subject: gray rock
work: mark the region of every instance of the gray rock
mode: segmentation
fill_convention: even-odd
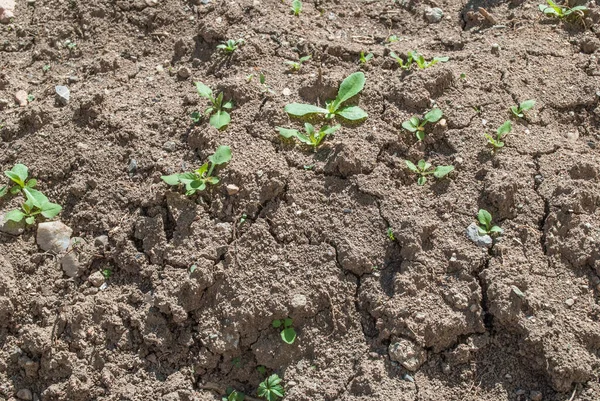
[[[478,229],[477,223],[471,223],[468,227],[466,231],[467,237],[479,247],[484,247],[489,248],[492,246],[493,242],[492,238],[488,235],[480,235]]]
[[[62,86],[58,85],[60,86],[55,86],[56,97],[58,102],[63,105],[67,105],[69,103],[70,97],[70,91],[67,86]]]
[[[30,389],[21,389],[17,392],[16,397],[22,400],[29,401],[33,400],[33,395]]]
[[[19,222],[9,221],[5,221],[5,213],[0,213],[0,231],[12,235],[18,235],[22,234],[25,228],[25,223],[23,219]]]
[[[102,286],[103,283],[104,285],[105,279],[104,277],[100,271],[97,271],[93,273],[88,277],[88,280],[93,286],[98,287]]]
[[[131,159],[128,165],[127,172],[128,170],[129,175],[133,175],[136,173],[138,165],[136,160],[135,159]]]
[[[239,187],[233,184],[230,184],[226,186],[226,188],[228,195],[232,196],[238,193],[240,189],[239,188]]]
[[[64,255],[61,259],[61,265],[64,272],[67,276],[72,278],[79,276],[80,264],[76,252],[71,252]]]
[[[109,239],[107,235],[103,235],[96,237],[94,241],[94,245],[98,248],[102,249],[106,249],[108,247]]]
[[[177,146],[175,142],[173,141],[168,141],[163,144],[163,150],[168,151],[166,152],[171,152],[175,151]]]
[[[70,244],[70,238],[72,234],[72,229],[61,222],[57,221],[51,222],[43,222],[38,225],[36,240],[38,245],[42,250],[58,253],[66,251]]]
[[[393,343],[389,346],[388,351],[391,360],[399,362],[406,369],[413,372],[419,369],[422,364],[426,361],[427,357],[426,351],[416,344],[409,340],[401,339],[400,341]]]
[[[500,51],[500,47],[499,44],[495,43],[493,43],[491,47],[491,50],[492,54],[499,55]]]
[[[190,77],[191,75],[191,70],[187,67],[181,67],[178,71],[178,76],[181,78],[186,79]]]
[[[305,295],[301,294],[295,294],[292,298],[291,300],[291,304],[292,308],[299,309],[304,308],[307,304],[307,298]]]
[[[436,8],[429,8],[425,9],[425,11],[424,15],[426,19],[429,23],[439,23],[442,19],[444,15],[443,11],[439,8],[435,7]]]

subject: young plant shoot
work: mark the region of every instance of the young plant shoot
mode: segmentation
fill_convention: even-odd
[[[296,138],[301,142],[308,145],[313,146],[314,152],[324,139],[335,132],[341,127],[339,124],[332,127],[325,125],[321,127],[317,132],[313,125],[309,123],[305,123],[305,130],[306,134],[301,133],[297,130],[278,127],[277,128],[281,136],[285,138]]]
[[[240,46],[244,43],[244,39],[233,40],[235,39],[230,39],[225,42],[221,42],[223,43],[219,45],[217,45],[217,49],[218,49],[227,54],[231,55]]]
[[[521,102],[520,104],[511,106],[510,109],[514,116],[519,118],[523,118],[524,116],[524,112],[529,110],[533,108],[535,105],[535,100],[532,99]]]
[[[586,11],[589,9],[585,6],[581,6],[569,7],[565,5],[558,5],[551,0],[547,0],[547,5],[541,4],[538,6],[540,11],[544,13],[545,15],[563,20],[582,20]]]
[[[449,57],[435,57],[430,61],[429,62],[424,59],[424,56],[415,51],[411,52],[409,52],[410,56],[414,61],[417,65],[419,69],[425,69],[433,66],[439,62],[447,62],[449,59]]]
[[[227,126],[231,119],[229,114],[226,110],[231,110],[233,107],[233,101],[228,101],[223,104],[223,92],[220,92],[218,96],[215,98],[211,89],[201,82],[194,82],[199,95],[204,98],[210,100],[211,104],[208,108],[205,109],[204,114],[205,115],[210,117],[209,121],[210,125],[217,129],[221,129]],[[192,120],[197,123],[201,120],[202,116],[199,112],[194,112],[191,116]]]
[[[373,53],[369,53],[365,55],[364,51],[361,51],[360,54],[360,64],[364,65],[365,64],[369,62],[374,56]]]
[[[226,390],[226,395],[222,397],[222,401],[244,401],[245,399],[245,394],[234,389],[230,387],[229,386]]]
[[[504,231],[499,227],[492,224],[492,216],[487,210],[481,209],[477,213],[477,218],[479,222],[478,230],[480,235],[491,235],[491,236],[500,234]]]
[[[391,52],[390,55],[399,65],[401,69],[405,70],[409,70],[412,66],[413,62],[413,52],[408,52],[407,55],[406,61],[397,54],[395,52]]]
[[[280,384],[281,380],[277,374],[273,374],[263,381],[259,385],[257,392],[258,396],[264,398],[268,401],[276,401],[280,398],[284,397],[285,392],[283,386]]]
[[[26,225],[31,225],[35,223],[36,218],[39,214],[48,219],[55,217],[63,209],[60,205],[50,202],[44,194],[34,189],[25,186],[22,190],[26,197],[26,201],[22,205],[20,210],[18,209],[10,211],[4,217],[5,221],[10,221],[19,222],[25,220]]]
[[[161,176],[161,179],[169,185],[176,186],[182,184],[185,186],[187,196],[194,195],[197,191],[203,191],[207,186],[209,184],[215,185],[219,183],[219,178],[212,175],[216,166],[223,165],[231,160],[231,150],[229,146],[219,146],[213,155],[209,156],[209,161],[196,170],[191,172],[173,174],[166,176]]]
[[[343,80],[339,88],[337,96],[333,101],[326,102],[326,108],[324,108],[308,104],[296,103],[292,103],[285,106],[284,110],[289,114],[293,116],[300,117],[313,114],[320,114],[324,115],[326,119],[331,119],[335,116],[339,116],[345,119],[353,121],[361,120],[367,118],[367,113],[357,106],[344,105],[344,103],[362,91],[365,83],[365,77],[363,72],[355,72]]]
[[[431,163],[425,162],[425,160],[420,160],[415,166],[410,160],[405,160],[406,165],[413,173],[417,174],[418,178],[417,182],[419,186],[423,186],[426,183],[428,175],[432,175],[436,178],[440,179],[444,177],[454,170],[454,166],[450,165],[444,166],[438,166],[434,168]]]
[[[36,179],[28,179],[28,169],[25,165],[21,164],[16,164],[12,169],[4,172],[4,174],[15,184],[13,185],[10,184],[0,187],[0,198],[4,197],[9,193],[15,195],[22,191],[25,188],[34,188],[37,183]]]
[[[285,319],[277,319],[272,322],[272,326],[275,328],[282,329],[280,334],[283,341],[288,344],[293,344],[296,338],[296,332],[292,326],[293,321],[290,317]]]
[[[302,2],[299,0],[294,0],[292,1],[291,10],[294,16],[299,16],[302,10]]]
[[[419,141],[422,141],[425,137],[425,125],[428,123],[434,123],[438,121],[442,118],[443,114],[442,110],[438,108],[434,108],[426,113],[422,119],[417,116],[413,116],[408,120],[403,122],[402,127],[410,132],[414,133]]]
[[[512,123],[509,121],[504,122],[497,130],[496,137],[494,137],[486,133],[484,135],[488,142],[493,148],[493,152],[494,152],[505,146],[504,145],[504,139],[508,133],[512,130]]]
[[[289,66],[290,70],[294,71],[296,72],[300,70],[303,64],[304,63],[311,59],[312,55],[308,55],[308,56],[301,57],[298,61],[290,61],[286,60],[285,63]]]

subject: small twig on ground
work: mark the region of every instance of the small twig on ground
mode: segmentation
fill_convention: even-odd
[[[575,387],[571,396],[569,400],[569,401],[573,401],[577,391],[577,388],[578,386],[576,382]]]
[[[335,308],[331,297],[328,291],[325,290],[325,292],[328,298],[330,305],[331,312],[333,325],[333,329],[332,332],[326,337],[329,337],[334,334],[337,330],[337,325],[335,313]]]

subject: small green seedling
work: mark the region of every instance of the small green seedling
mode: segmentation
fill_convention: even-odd
[[[26,225],[33,225],[37,216],[41,214],[45,218],[50,219],[56,216],[63,209],[60,205],[50,202],[46,196],[41,192],[31,188],[26,187],[22,189],[26,197],[26,201],[22,205],[20,210],[18,209],[10,211],[4,217],[5,221],[21,222],[24,218]]]
[[[101,272],[101,273],[106,280],[108,280],[112,275],[112,271],[109,269],[103,269]]]
[[[336,116],[340,116],[345,119],[353,121],[361,120],[367,118],[367,113],[358,106],[341,106],[348,100],[362,91],[365,83],[365,77],[363,72],[355,72],[343,80],[339,88],[337,96],[333,101],[326,102],[326,108],[323,108],[309,104],[293,103],[286,105],[284,109],[288,114],[299,117],[312,114],[324,114],[326,119],[330,119]]]
[[[210,100],[211,104],[204,112],[204,115],[210,116],[209,122],[211,126],[215,127],[217,129],[221,129],[227,126],[231,119],[229,114],[226,110],[231,110],[233,107],[233,101],[228,101],[223,104],[223,92],[220,92],[218,96],[214,97],[211,89],[201,82],[194,82],[199,95],[202,97]],[[194,112],[191,116],[194,123],[198,123],[201,120],[202,116],[199,112]]]
[[[308,56],[301,57],[298,61],[290,61],[286,60],[285,63],[291,67],[289,68],[293,71],[299,71],[301,68],[304,62],[306,62],[311,59],[312,55],[308,55]]]
[[[222,401],[244,401],[245,399],[245,394],[241,392],[239,392],[230,387],[229,386],[226,390],[226,396],[222,396]]]
[[[364,64],[363,65],[367,63],[374,57],[373,53],[369,53],[365,55],[364,51],[361,51],[360,54],[360,64]]]
[[[230,39],[225,42],[221,42],[223,43],[219,45],[217,45],[217,49],[218,49],[225,53],[230,55],[242,45],[246,42],[242,39],[234,40],[235,39]]]
[[[50,72],[51,66],[52,65],[45,65],[42,67],[42,71],[45,73],[47,73],[49,70]]]
[[[510,111],[517,117],[519,118],[523,118],[524,116],[524,111],[527,111],[531,109],[535,106],[535,100],[532,99],[521,102],[519,105],[514,105],[510,107]]]
[[[280,398],[284,397],[284,387],[280,384],[281,380],[277,374],[273,374],[263,381],[259,385],[257,392],[258,396],[264,398],[268,401],[276,401]]]
[[[11,170],[3,172],[15,185],[11,186],[7,185],[0,187],[0,198],[4,197],[9,193],[15,195],[22,191],[25,188],[34,188],[37,184],[37,179],[27,179],[29,174],[27,166],[20,164],[16,164]]]
[[[77,46],[78,45],[74,42],[69,41],[66,45],[67,48],[71,51],[75,50]]]
[[[293,321],[291,318],[286,318],[284,319],[277,319],[272,322],[272,326],[275,328],[280,328],[282,329],[280,334],[283,341],[288,344],[293,344],[296,338],[296,330],[292,327]]]
[[[302,2],[299,0],[293,0],[292,3],[291,7],[291,11],[292,11],[294,16],[299,16],[301,11],[302,11]]]
[[[413,61],[413,52],[409,52],[408,51],[406,61],[394,52],[391,52],[390,55],[394,60],[396,60],[400,67],[404,70],[408,70],[412,67]]]
[[[35,99],[35,95],[31,94],[29,94],[28,93],[27,98],[28,103],[30,103],[34,101]]]
[[[259,76],[259,82],[261,87],[261,91],[263,94],[267,94],[268,93],[273,94],[275,93],[271,88],[266,82],[266,77],[264,73],[260,73]]]
[[[231,160],[231,150],[229,146],[219,146],[213,155],[209,156],[209,162],[205,163],[199,168],[192,172],[171,174],[167,176],[161,176],[161,179],[169,185],[175,186],[181,184],[185,185],[186,195],[190,196],[197,192],[206,189],[207,184],[215,185],[219,183],[219,178],[212,175],[216,166],[225,164]]]
[[[539,10],[545,14],[545,15],[563,20],[582,20],[588,8],[584,6],[569,7],[565,5],[558,5],[551,0],[547,0],[547,5],[539,4]]]
[[[262,376],[265,376],[267,371],[265,366],[261,365],[260,365],[256,367],[257,372]]]
[[[484,235],[499,235],[504,231],[500,227],[492,224],[492,216],[487,210],[481,209],[477,213],[477,218],[479,222],[478,230],[479,234]]]
[[[281,136],[285,138],[290,138],[294,137],[304,144],[311,145],[315,151],[323,140],[324,139],[335,132],[341,127],[339,124],[332,127],[326,125],[321,127],[317,132],[313,125],[309,123],[305,123],[305,130],[306,134],[301,133],[297,130],[278,127],[277,128]]]
[[[386,42],[389,44],[396,42],[400,41],[399,40],[398,36],[394,34],[392,34],[386,38]]]
[[[454,170],[454,166],[450,165],[433,167],[432,164],[422,159],[416,165],[409,160],[405,160],[407,167],[414,173],[418,175],[418,179],[417,182],[420,187],[425,184],[427,180],[427,175],[432,175],[436,178],[440,179],[444,177]]]
[[[421,141],[425,138],[425,125],[428,123],[434,123],[438,121],[442,118],[443,114],[442,110],[438,108],[434,108],[426,113],[422,119],[417,116],[413,116],[408,120],[403,122],[402,127],[410,132],[414,132],[418,140]]]
[[[484,135],[488,142],[493,148],[494,152],[503,147],[504,147],[504,139],[508,133],[512,130],[512,123],[509,121],[504,122],[497,130],[496,136],[495,138],[485,132]]]
[[[417,65],[419,69],[425,69],[431,67],[436,64],[440,62],[447,62],[449,59],[449,57],[435,57],[430,61],[429,62],[424,59],[424,56],[415,51],[409,53],[410,56]]]
[[[386,232],[387,236],[390,241],[395,241],[395,238],[394,233],[392,227],[388,227]]]

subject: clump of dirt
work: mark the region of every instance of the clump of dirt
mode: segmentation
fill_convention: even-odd
[[[252,0],[234,2],[155,0],[79,1],[17,0],[13,19],[0,26],[0,168],[7,170],[17,163],[26,164],[49,198],[65,207],[59,217],[81,241],[75,278],[64,275],[58,256],[37,248],[35,227],[0,235],[0,399],[58,400],[220,400],[228,386],[255,398],[258,384],[273,372],[282,377],[287,400],[600,400],[600,213],[598,7],[593,1],[581,21],[563,22],[541,17],[537,2],[461,2],[305,1],[299,18],[291,14],[289,2]],[[334,98],[341,80],[358,70],[365,72],[366,86],[355,100],[370,116],[359,124],[346,123],[315,152],[278,136],[275,126],[302,128],[282,110],[291,101],[322,105]],[[219,144],[232,147],[233,160],[218,170],[220,183],[191,198],[160,180],[160,176],[198,168]],[[205,119],[193,125],[190,114],[208,107],[193,86],[200,80],[235,103],[228,128],[217,132]],[[479,247],[464,233],[480,209],[487,209],[504,231],[491,248]],[[444,111],[444,121],[429,125],[422,143],[401,127],[403,122],[436,106]],[[404,160],[456,167],[448,177],[419,186]],[[450,59],[426,69],[402,70],[390,55],[392,51],[404,57],[410,50]],[[514,125],[502,149],[492,154],[484,137],[510,118]],[[297,340],[286,345],[272,321],[292,317]],[[537,105],[522,120],[511,116],[508,107],[533,98]],[[231,56],[224,56],[215,46],[229,38],[245,41]],[[66,104],[54,94],[56,85],[68,86],[71,98]],[[284,61],[313,55],[296,73]],[[0,213],[18,206],[18,198],[0,200]],[[29,95],[22,107],[13,100],[19,90]],[[360,65],[361,51],[374,57]]]

